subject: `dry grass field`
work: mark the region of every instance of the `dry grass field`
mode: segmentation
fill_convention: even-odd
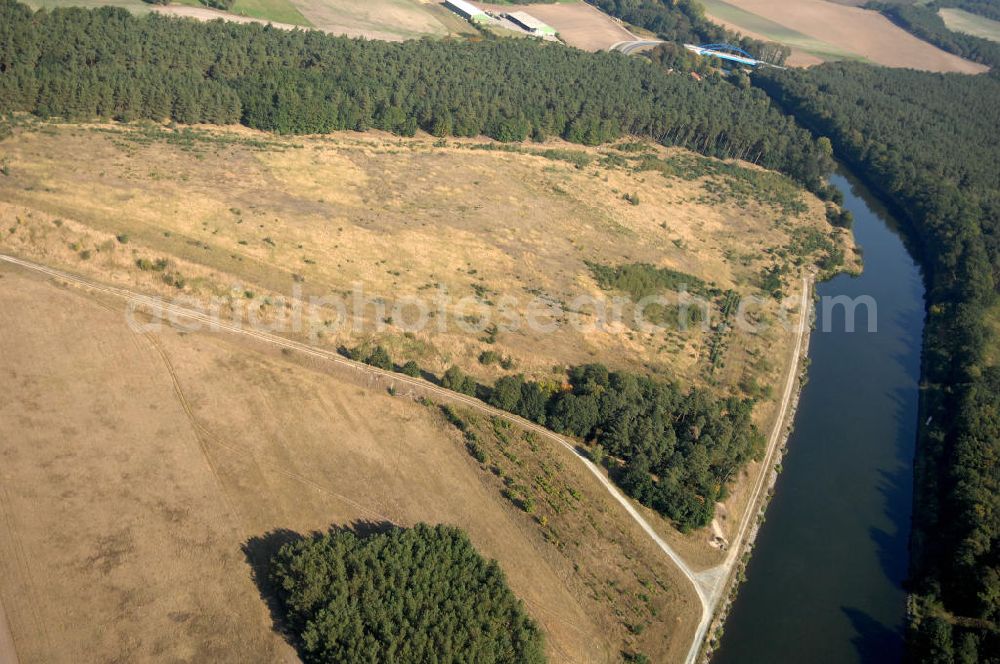
[[[731,190],[725,176],[685,179],[613,165],[622,156],[614,151],[563,147],[557,158],[490,149],[490,144],[345,133],[322,138],[276,139],[244,130],[221,130],[199,134],[121,127],[40,125],[20,129],[2,144],[8,174],[0,182],[0,249],[143,290],[207,302],[211,296],[245,309],[244,294],[259,304],[263,317],[282,315],[279,297],[335,296],[364,318],[358,324],[331,311],[301,327],[319,343],[334,347],[374,340],[387,346],[398,363],[411,359],[438,375],[455,363],[489,384],[506,370],[476,360],[487,349],[511,359],[512,370],[543,380],[557,367],[596,361],[732,391],[751,378],[771,385],[779,376],[772,349],[787,347],[790,331],[777,324],[728,332],[721,358],[711,358],[718,334],[706,326],[644,330],[635,325],[629,311],[599,327],[594,308],[578,304],[581,295],[607,302],[614,295],[598,288],[587,262],[613,266],[642,262],[677,270],[762,302],[749,308],[749,316],[776,324],[780,303],[758,290],[759,276],[774,252],[792,255],[809,238],[833,236],[851,258],[849,234],[830,231],[819,200],[789,188],[804,210],[797,216],[777,206]],[[426,301],[432,309],[422,328],[410,300]],[[529,311],[555,330],[535,330],[528,323]],[[686,159],[685,154],[649,148],[665,159]],[[140,269],[137,260],[163,261],[161,269]],[[363,288],[363,306],[353,306],[357,284]],[[78,168],[78,154],[89,155],[89,169]],[[562,158],[591,160],[580,169]],[[634,206],[622,198],[634,193],[641,202]]]
[[[283,531],[302,533],[361,522],[450,523],[466,529],[480,552],[499,561],[515,590],[544,629],[552,661],[614,662],[622,648],[640,649],[658,661],[675,661],[684,650],[697,617],[696,602],[659,551],[570,454],[508,427],[492,425],[517,454],[524,473],[558,472],[550,502],[531,517],[500,494],[499,482],[468,455],[460,435],[436,408],[364,388],[330,368],[230,337],[172,331],[143,335],[127,328],[120,302],[46,281],[9,266],[0,268],[0,388],[5,396],[0,406],[0,474],[0,595],[21,662],[198,661],[231,662],[295,661],[293,651],[276,632],[252,571],[261,554],[252,540]]]
[[[401,138],[373,132],[285,138],[238,128],[174,129],[157,125],[71,125],[20,118],[0,147],[0,251],[117,285],[258,323],[280,333],[331,348],[378,342],[400,363],[411,359],[435,374],[456,363],[486,384],[510,372],[559,382],[564,366],[595,361],[740,395],[751,384],[776,387],[787,370],[794,330],[777,324],[783,309],[760,289],[760,274],[780,256],[787,263],[786,292],[794,301],[799,276],[814,269],[817,242],[833,242],[856,265],[849,233],[829,229],[822,203],[778,176],[746,165],[721,165],[681,151],[629,142],[594,149],[562,144],[504,146],[478,139]],[[448,522],[467,528],[480,551],[499,560],[516,592],[545,629],[553,661],[616,661],[622,648],[644,652],[655,661],[678,661],[698,620],[696,599],[679,574],[570,453],[489,418],[462,413],[489,451],[490,462],[478,464],[440,411],[374,389],[307,359],[208,332],[137,334],[126,327],[121,303],[53,284],[4,266],[0,275],[0,427],[9,434],[0,441],[0,594],[22,662],[69,661],[80,652],[94,653],[94,661],[178,660],[279,661],[294,654],[273,629],[242,547],[248,540],[282,528],[301,533],[357,521]],[[640,329],[627,319],[602,329],[581,329],[568,322],[593,318],[573,301],[579,294],[606,299],[587,262],[611,266],[641,262],[680,271],[760,303],[749,310],[761,329]],[[279,323],[311,296],[349,299],[356,283],[365,289],[356,330],[326,309],[297,329]],[[707,531],[682,535],[647,510],[647,518],[697,570],[721,561]],[[411,331],[393,302],[445,296],[428,326]],[[484,328],[483,321],[522,317],[539,302],[554,330]],[[746,500],[747,484],[741,479],[722,513],[721,529],[728,537]],[[520,510],[497,476],[530,488],[538,509]],[[771,395],[755,411],[764,431],[773,423],[776,402]],[[504,358],[506,366],[478,361],[485,350]],[[710,323],[721,316],[716,297]]]
[[[851,57],[865,59],[877,64],[893,67],[904,67],[942,72],[983,73],[987,67],[961,59],[909,34],[876,12],[823,0],[706,0],[707,15],[719,23],[750,36],[787,43],[793,48],[792,65],[811,65],[821,61]]]
[[[367,0],[360,2],[353,0],[289,0],[315,27],[333,34],[343,34],[354,37],[360,36],[371,39],[398,40],[425,37],[444,37],[450,35],[478,35],[469,23],[443,7],[441,3],[434,0]]]
[[[1000,43],[1000,22],[955,8],[942,8],[939,12],[947,27],[951,30],[968,34]]]
[[[490,11],[502,12],[516,10],[526,12],[556,29],[560,37],[566,44],[588,51],[607,50],[618,42],[635,40],[637,37],[615,20],[594,7],[581,0],[577,2],[561,2],[545,4],[512,5],[493,5],[482,3],[478,5]]]

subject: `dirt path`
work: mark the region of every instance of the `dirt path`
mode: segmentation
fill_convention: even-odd
[[[2,601],[0,601],[0,661],[4,664],[18,664],[19,660],[14,644],[13,639],[5,613]]]
[[[715,568],[701,572],[694,572],[679,554],[666,542],[599,468],[566,439],[539,425],[506,412],[488,406],[477,399],[442,388],[423,380],[353,361],[334,352],[265,332],[246,328],[221,321],[196,310],[183,307],[125,289],[102,284],[36,263],[0,253],[0,260],[46,275],[64,282],[125,299],[133,308],[145,310],[158,318],[185,319],[205,325],[210,329],[248,336],[268,344],[341,365],[365,375],[373,386],[393,387],[402,394],[401,387],[409,387],[411,396],[432,395],[444,401],[461,404],[485,414],[507,420],[559,444],[573,453],[600,482],[612,497],[616,500],[691,583],[702,607],[702,617],[685,661],[690,664],[695,662],[742,546],[770,474],[769,470],[783,434],[799,368],[799,360],[808,317],[809,280],[803,277],[798,331],[777,419],[769,440],[769,445],[747,509],[726,561]]]
[[[803,276],[800,303],[800,311],[794,346],[776,419],[769,438],[764,458],[738,529],[731,543],[726,559],[722,564],[697,574],[698,581],[705,586],[712,612],[701,622],[693,647],[695,651],[688,656],[687,664],[693,664],[710,627],[716,611],[724,600],[733,572],[747,545],[750,528],[759,513],[776,458],[788,431],[788,420],[796,394],[795,389],[800,369],[800,362],[809,319],[809,299],[812,289],[811,279]]]
[[[788,413],[795,393],[794,389],[798,375],[803,342],[806,336],[806,328],[809,317],[808,312],[809,296],[811,292],[811,283],[807,278],[803,278],[799,321],[791,364],[787,375],[781,402],[773,430],[772,429],[761,471],[755,483],[748,508],[742,516],[740,526],[734,538],[724,565],[731,567],[739,556],[751,524],[759,511],[755,508],[759,503],[768,484],[768,480],[776,457],[786,433]]]

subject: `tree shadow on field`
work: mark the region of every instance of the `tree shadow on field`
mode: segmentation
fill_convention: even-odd
[[[325,534],[317,531],[304,535],[288,529],[279,528],[249,539],[242,545],[241,549],[250,568],[251,578],[257,587],[261,597],[268,608],[274,630],[283,636],[288,643],[297,648],[298,644],[296,635],[287,622],[281,598],[270,577],[270,562],[284,545],[300,541],[308,538],[315,539],[321,537]],[[399,527],[388,521],[356,520],[345,526],[332,525],[329,529],[330,533],[348,531],[363,539],[378,534],[387,533]]]
[[[284,611],[278,594],[270,579],[269,569],[271,558],[286,544],[295,542],[304,538],[301,534],[287,529],[275,529],[261,536],[254,536],[247,540],[241,548],[251,572],[251,577],[257,587],[262,599],[268,608],[274,630],[280,634],[291,644],[295,645],[294,637],[284,620]]]

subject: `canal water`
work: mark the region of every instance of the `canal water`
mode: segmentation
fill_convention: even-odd
[[[902,585],[907,571],[912,492],[912,465],[917,426],[920,353],[924,315],[923,284],[919,267],[909,254],[892,218],[858,183],[839,174],[831,181],[844,192],[846,208],[853,212],[855,237],[864,254],[864,271],[861,277],[842,275],[817,286],[821,298],[870,296],[877,305],[877,332],[869,333],[867,307],[857,306],[854,332],[845,331],[845,308],[838,305],[828,317],[818,303],[817,324],[810,341],[811,364],[778,482],[742,585],[727,622],[720,648],[712,661],[718,664],[881,663],[898,662],[902,656],[905,595]]]

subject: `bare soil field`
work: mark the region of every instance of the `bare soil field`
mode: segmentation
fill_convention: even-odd
[[[27,4],[35,8],[80,7],[91,9],[104,6],[113,6],[123,8],[134,14],[145,14],[151,11],[208,21],[220,19],[243,23],[254,22],[265,24],[269,23],[277,27],[287,29],[294,27],[310,27],[309,21],[291,4],[290,0],[237,0],[229,12],[209,8],[196,0],[175,0],[175,4],[163,5],[150,3],[143,0],[28,0]]]
[[[809,36],[763,17],[744,10],[724,0],[703,0],[707,15],[715,22],[749,37],[765,41],[777,41],[791,48],[791,52],[786,61],[786,66],[799,67],[807,67],[827,61],[847,59],[859,57],[844,49],[839,48],[827,42]]]
[[[786,30],[808,39],[787,39],[794,52],[791,64],[802,65],[815,64],[816,60],[842,59],[841,51],[849,57],[863,58],[877,64],[893,67],[906,67],[940,72],[983,73],[987,67],[961,59],[917,38],[896,26],[877,12],[821,0],[709,0],[706,4],[708,17],[730,28],[758,38],[784,41],[789,37]]]
[[[557,30],[561,39],[569,45],[588,51],[596,51],[607,50],[618,42],[636,40],[635,36],[619,22],[582,0],[578,2],[561,2],[548,4],[508,5],[494,5],[479,3],[483,8],[493,12],[523,11],[541,20]]]
[[[19,664],[18,656],[13,642],[13,638],[2,602],[0,602],[0,660],[9,664]]]
[[[142,334],[128,329],[120,302],[53,283],[5,266],[0,269],[0,385],[6,398],[0,404],[0,474],[0,593],[21,662],[187,661],[256,662],[294,661],[294,653],[276,631],[253,574],[263,552],[254,548],[258,539],[358,523],[449,523],[465,528],[482,554],[497,559],[533,617],[543,626],[552,661],[616,662],[623,647],[640,649],[659,661],[675,661],[685,649],[698,615],[696,600],[654,546],[567,451],[538,443],[516,428],[477,423],[515,447],[525,473],[559,472],[549,499],[564,507],[529,515],[503,496],[495,478],[468,455],[461,437],[436,408],[365,388],[327,367],[231,337],[171,330]]]

